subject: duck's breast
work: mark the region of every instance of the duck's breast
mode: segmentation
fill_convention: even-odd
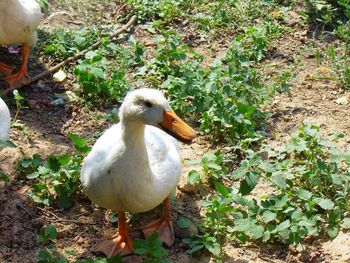
[[[180,179],[181,173],[181,162],[180,153],[177,141],[171,136],[166,133],[162,130],[158,128],[151,126],[146,126],[145,135],[146,146],[148,154],[151,169],[154,175],[154,185],[155,189],[159,192],[160,199],[164,200],[168,196],[174,194],[177,185]]]

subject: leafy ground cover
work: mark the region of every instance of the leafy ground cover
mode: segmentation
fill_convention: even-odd
[[[75,63],[60,69],[65,81],[59,83],[48,77],[6,98],[15,116],[10,140],[18,147],[1,149],[0,166],[2,220],[0,227],[4,235],[0,241],[0,257],[3,261],[30,262],[234,262],[242,260],[258,262],[343,262],[350,259],[349,214],[349,150],[348,89],[350,85],[349,50],[350,36],[350,5],[345,1],[271,1],[259,0],[241,1],[133,0],[117,2],[111,1],[44,1],[40,4],[46,14],[39,32],[39,41],[31,58],[30,73],[34,74],[86,48],[98,40],[102,42],[99,48],[89,52]],[[93,143],[103,130],[117,120],[118,106],[128,90],[145,86],[162,89],[170,100],[173,108],[201,133],[194,145],[182,145],[184,169],[173,206],[177,240],[173,248],[164,248],[155,233],[147,242],[134,230],[136,255],[122,259],[118,256],[108,260],[92,253],[90,249],[101,238],[115,231],[116,218],[114,213],[93,206],[81,191],[79,180],[80,164]],[[137,25],[129,32],[110,42],[107,36],[134,14],[137,14]],[[150,219],[152,213],[130,216],[133,229]]]

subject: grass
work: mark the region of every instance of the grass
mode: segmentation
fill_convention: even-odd
[[[188,181],[192,186],[205,185],[211,192],[201,203],[205,215],[198,219],[199,234],[183,240],[190,255],[206,248],[218,262],[223,262],[225,257],[224,247],[228,244],[263,243],[275,243],[293,246],[300,251],[306,248],[311,240],[335,239],[339,231],[350,229],[349,178],[350,152],[337,150],[334,144],[343,137],[338,134],[328,137],[323,136],[320,127],[309,125],[301,125],[287,142],[273,148],[266,144],[266,122],[272,115],[264,110],[278,92],[292,92],[291,78],[295,73],[291,67],[274,78],[267,80],[263,73],[264,67],[272,48],[281,37],[292,32],[284,23],[284,15],[297,4],[292,1],[279,1],[257,0],[242,1],[134,0],[122,1],[130,12],[118,17],[121,21],[135,13],[138,17],[139,29],[146,35],[145,39],[131,37],[112,42],[107,41],[106,35],[115,29],[112,25],[102,25],[103,19],[94,22],[97,17],[103,15],[103,9],[98,9],[97,5],[111,4],[111,1],[73,1],[63,0],[49,6],[49,10],[56,7],[77,10],[88,23],[79,29],[59,28],[40,41],[42,56],[53,61],[60,61],[84,49],[100,39],[103,44],[96,50],[90,51],[73,66],[65,69],[74,81],[68,85],[87,107],[92,109],[111,104],[119,105],[126,93],[136,87],[147,86],[162,89],[170,100],[172,108],[182,116],[193,121],[207,142],[212,142],[212,150],[193,163],[199,167],[189,172]],[[37,205],[68,210],[82,197],[79,179],[80,166],[92,143],[70,133],[70,137],[75,149],[74,153],[56,153],[46,157],[36,154],[18,161],[17,172],[31,188],[28,194]],[[331,78],[343,89],[350,89],[349,46],[349,6],[346,1],[306,0],[303,6],[301,23],[322,28],[321,38],[331,35],[338,41],[324,45],[321,50],[316,44],[312,49],[319,66],[331,72],[331,76],[318,75],[314,78]],[[54,244],[58,238],[56,227],[48,226],[39,231],[37,242],[40,249],[36,262],[67,262],[66,257],[59,254]],[[154,234],[149,241],[139,240],[135,242],[136,253],[143,257],[144,262],[167,262],[167,252]],[[195,50],[197,46],[186,41],[186,32],[192,32],[201,37],[201,41],[218,44],[223,39],[223,56],[214,58],[208,65],[203,63],[205,55]],[[22,96],[17,93],[17,107],[16,120],[25,109]],[[268,192],[258,196],[254,194],[262,181],[268,184]],[[79,262],[120,262],[120,257],[111,260],[87,259]],[[0,180],[11,182],[7,175],[0,173]],[[42,8],[47,9],[46,2],[41,0]],[[145,42],[152,42],[153,46],[145,46]]]

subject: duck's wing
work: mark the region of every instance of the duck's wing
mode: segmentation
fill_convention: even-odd
[[[107,173],[113,163],[112,159],[114,158],[115,148],[118,144],[118,140],[120,132],[120,124],[115,124],[103,133],[103,135],[97,140],[92,149],[85,159],[81,171],[81,180],[84,187],[88,186],[90,183],[90,181],[94,181],[94,178],[102,174]]]

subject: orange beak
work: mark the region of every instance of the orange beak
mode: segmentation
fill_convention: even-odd
[[[174,111],[165,111],[164,109],[163,115],[164,119],[160,124],[165,130],[177,136],[181,139],[185,141],[191,141],[196,137],[196,133],[192,128],[176,115]]]

